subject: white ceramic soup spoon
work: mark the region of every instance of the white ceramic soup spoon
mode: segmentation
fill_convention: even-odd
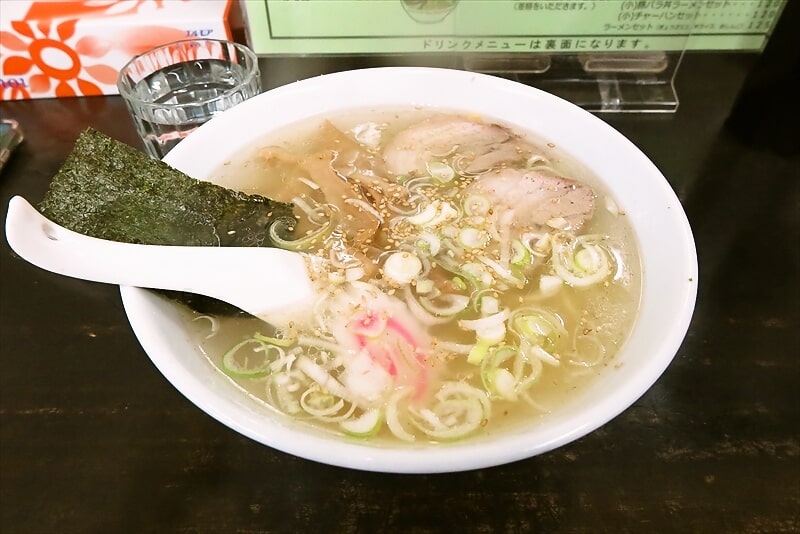
[[[9,245],[23,259],[45,270],[71,277],[91,281],[156,289],[175,290],[208,296],[231,304],[276,326],[286,325],[290,321],[302,318],[309,312],[314,290],[306,256],[278,248],[248,247],[163,246],[131,244],[95,238],[71,231],[46,218],[19,195],[10,200],[6,223],[6,234]]]

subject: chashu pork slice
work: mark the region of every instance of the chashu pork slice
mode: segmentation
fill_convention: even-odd
[[[435,116],[416,123],[399,132],[384,148],[383,157],[387,170],[395,176],[406,175],[416,176],[426,174],[428,163],[452,158],[458,160],[459,170],[472,174],[476,174],[502,166],[518,166],[526,161],[531,155],[541,151],[534,145],[529,143],[506,128],[497,124],[483,122],[465,117]]]
[[[519,228],[535,229],[562,218],[566,223],[563,229],[575,232],[593,215],[595,203],[595,194],[591,188],[566,178],[554,176],[532,170],[504,168],[480,175],[467,188],[465,193],[484,195],[491,201],[494,210],[508,210],[514,213],[512,223]]]

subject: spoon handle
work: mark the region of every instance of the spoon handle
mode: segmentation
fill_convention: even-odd
[[[58,274],[90,281],[150,288],[182,291],[210,296],[228,302],[256,315],[307,298],[311,290],[311,282],[303,255],[276,248],[252,247],[192,247],[131,244],[100,239],[77,233],[61,226],[43,216],[22,197],[16,196],[10,200],[6,224],[6,234],[9,245],[20,257],[41,268]]]

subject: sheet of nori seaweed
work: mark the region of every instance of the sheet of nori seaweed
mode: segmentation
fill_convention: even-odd
[[[292,216],[291,205],[273,201],[262,196],[246,194],[192,178],[166,164],[89,127],[80,135],[70,155],[52,180],[46,195],[38,207],[45,216],[65,227],[83,234],[116,241],[145,244],[193,246],[272,246],[268,234],[269,225],[277,218]]]
[[[292,216],[291,205],[275,201],[259,195],[249,195],[192,178],[162,162],[126,144],[113,139],[89,127],[78,138],[72,151],[52,180],[48,190],[38,208],[48,218],[67,228],[85,235],[116,241],[143,244],[189,246],[273,246],[268,231],[270,224],[278,218]],[[172,292],[165,292],[197,310],[208,313],[230,312],[232,307],[205,297]]]

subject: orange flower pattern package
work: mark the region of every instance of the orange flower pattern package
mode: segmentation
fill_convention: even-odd
[[[228,15],[233,0],[85,0],[81,1],[3,0],[0,9],[0,100],[8,100],[119,94],[115,83],[119,70],[134,56],[155,46],[177,40],[200,37],[231,39]]]

